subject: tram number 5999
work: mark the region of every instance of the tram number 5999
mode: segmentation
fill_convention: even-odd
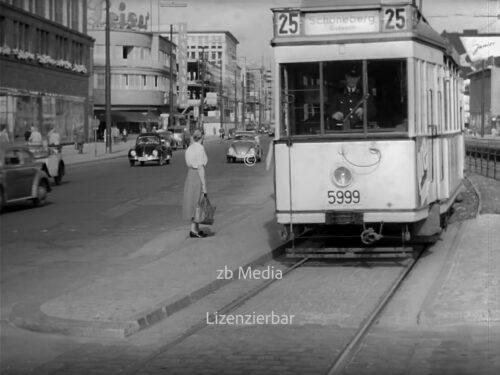
[[[288,12],[284,13],[277,13],[277,31],[278,35],[295,35],[299,33],[300,25],[300,16],[298,12]]]
[[[335,190],[329,190],[328,193],[328,204],[355,204],[360,202],[360,192],[357,190],[350,191],[349,189],[344,191],[340,190],[333,191]]]

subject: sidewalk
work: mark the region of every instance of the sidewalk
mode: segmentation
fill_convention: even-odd
[[[185,238],[185,234],[178,231],[164,233],[154,238],[130,256],[139,256],[144,253],[166,254],[157,260],[116,276],[102,278],[71,292],[46,301],[40,305],[18,304],[11,310],[10,321],[17,326],[37,331],[96,337],[126,337],[182,309],[231,281],[231,279],[218,279],[218,270],[226,268],[236,271],[239,267],[257,266],[272,257],[272,251],[282,244],[274,215],[273,182],[270,176],[263,185],[253,187],[243,201],[239,200],[238,210],[218,211],[217,235],[200,240]],[[427,325],[441,325],[467,323],[500,324],[500,298],[498,291],[500,268],[500,253],[497,248],[500,241],[500,214],[488,214],[463,223],[459,228],[461,232],[454,244],[450,244],[450,256],[435,285],[434,293],[427,302],[421,316],[421,323]],[[114,146],[117,154],[105,155],[98,152],[97,158],[92,154],[79,155],[68,150],[68,159],[73,163],[96,160],[126,153],[128,144]]]

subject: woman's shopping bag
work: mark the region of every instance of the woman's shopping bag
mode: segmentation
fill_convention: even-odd
[[[195,222],[201,224],[212,225],[214,221],[214,216],[216,207],[211,204],[206,194],[201,194],[195,213]]]

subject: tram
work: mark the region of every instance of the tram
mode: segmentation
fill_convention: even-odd
[[[321,226],[333,235],[342,233],[347,225],[356,227],[362,243],[370,245],[384,237],[383,229],[391,228],[406,242],[434,241],[442,229],[461,188],[464,166],[464,134],[458,56],[429,24],[414,1],[348,1],[344,4],[310,5],[314,0],[308,0],[298,7],[273,8],[274,35],[271,41],[274,57],[274,108],[276,128],[273,144],[275,192],[277,222],[283,225],[285,237],[292,238],[307,228]],[[358,96],[347,97],[346,90],[353,82]]]

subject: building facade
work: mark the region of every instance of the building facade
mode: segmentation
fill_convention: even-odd
[[[35,126],[45,137],[51,128],[56,128],[60,134],[62,142],[71,142],[76,132],[82,129],[88,134],[91,111],[91,96],[90,73],[92,69],[91,59],[93,39],[86,34],[87,0],[64,1],[60,0],[0,0],[0,127],[7,129],[11,142],[25,142],[25,133]]]
[[[207,121],[220,123],[221,117],[219,113],[222,109],[222,122],[234,121],[234,115],[237,110],[237,98],[241,96],[240,69],[237,63],[237,46],[239,42],[231,32],[227,31],[188,31],[187,36],[188,86],[188,95],[189,105],[197,117],[200,104],[201,92],[203,88],[203,97],[206,104],[204,108],[204,116],[207,116]],[[174,34],[173,41],[177,42],[178,34]]]
[[[170,79],[176,82],[177,76],[175,46],[168,40],[158,34],[132,30],[111,30],[110,37],[111,110],[113,124],[121,130],[125,129],[129,132],[137,133],[144,125],[149,131],[154,127],[161,126],[160,119],[162,114],[169,113],[170,105]],[[94,89],[94,114],[100,122],[99,132],[103,132],[105,125],[105,30],[89,30],[89,35],[95,38],[93,83]],[[173,102],[176,103],[175,84],[174,82]],[[173,62],[171,71],[170,62],[170,56],[171,52]]]
[[[110,65],[112,126],[117,126],[120,131],[126,128],[128,132],[139,132],[144,126],[148,131],[155,127],[166,127],[168,121],[161,121],[170,115],[170,100],[176,104],[177,61],[176,46],[169,40],[168,35],[163,36],[158,32],[151,31],[151,15],[150,4],[127,1],[110,1]],[[104,132],[106,103],[105,92],[106,75],[105,71],[106,57],[106,41],[105,37],[106,15],[101,0],[88,0],[88,34],[96,40],[93,55],[94,70],[92,78],[94,89],[94,115],[99,121],[99,136]],[[174,104],[174,114],[178,105]]]

